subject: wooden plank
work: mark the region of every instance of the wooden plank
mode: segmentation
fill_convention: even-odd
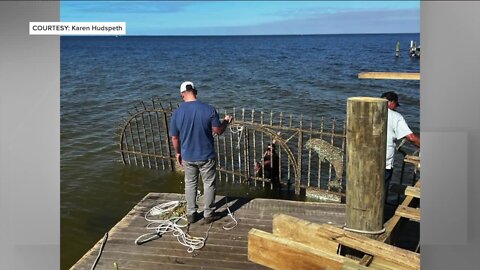
[[[407,160],[414,162],[420,162],[420,157],[415,155],[406,155],[404,159]]]
[[[278,214],[273,216],[273,228],[272,230],[274,235],[295,241],[304,244],[313,248],[317,248],[327,252],[336,253],[338,248],[339,244],[326,237],[328,235],[322,235],[321,225],[297,218],[289,216],[282,214]]]
[[[417,169],[420,168],[420,158],[417,156],[410,155],[406,155],[404,159],[405,164],[406,163],[409,163],[415,166]]]
[[[416,221],[420,221],[420,209],[418,208],[414,208],[400,205],[397,209],[395,213],[395,215],[396,215]]]
[[[409,186],[407,186],[405,191],[405,195],[407,196],[411,196],[416,198],[420,198],[420,188]]]
[[[388,242],[391,236],[398,224],[401,219],[401,217],[397,215],[395,215],[385,223],[385,233],[381,235],[376,239],[379,241],[384,242]],[[401,204],[403,206],[409,206],[412,201],[413,201],[414,197],[410,196],[407,196]],[[420,188],[421,184],[421,180],[418,180],[414,187]]]
[[[409,270],[412,268],[401,266],[393,262],[385,260],[384,258],[377,257],[376,256],[368,266],[370,269],[370,267],[383,269],[386,270]],[[417,268],[415,269],[420,269],[420,266]]]
[[[356,269],[369,269],[359,265],[352,260],[342,256],[322,251],[297,242],[256,229],[252,229],[248,235],[248,256],[249,260],[274,269],[323,269],[336,270],[345,269],[344,265],[352,266],[356,264]]]
[[[397,215],[395,215],[386,223],[385,228],[386,230],[384,234],[381,235],[376,238],[379,241],[387,243],[390,239],[390,238],[398,224],[401,219],[401,217]],[[373,257],[369,255],[366,255],[361,259],[360,264],[363,265],[369,265],[372,261]],[[412,201],[414,197],[405,193],[407,195],[401,205],[404,206],[409,206]],[[377,260],[373,261],[373,265],[382,265],[382,267],[387,269],[388,267],[384,264],[382,264],[382,260],[375,259]],[[414,187],[410,187],[410,188],[415,189],[420,189],[421,182],[419,181],[418,180]],[[402,192],[402,193],[406,190],[405,186],[401,185],[398,185],[403,187]]]
[[[408,80],[420,80],[420,73],[416,73],[396,72],[362,72],[358,74],[358,78],[361,79],[389,79]]]
[[[322,229],[329,233],[329,237],[340,244],[360,251],[376,257],[380,257],[386,260],[397,264],[402,267],[410,269],[418,269],[420,266],[420,255],[417,253],[386,244],[354,233],[348,232],[344,230],[327,224],[322,224]]]
[[[369,266],[373,259],[373,256],[369,255],[364,255],[361,259],[359,263],[360,265]]]
[[[105,259],[109,258],[124,261],[123,265],[125,266],[125,263],[132,263],[132,265],[142,262],[161,264],[176,264],[191,266],[200,266],[198,265],[213,267],[221,269],[229,268],[238,269],[250,269],[254,264],[248,261],[246,256],[240,260],[233,260],[222,255],[226,254],[218,253],[220,254],[211,253],[206,256],[199,257],[188,254],[185,251],[176,253],[169,252],[168,250],[161,250],[161,253],[155,254],[147,254],[137,251],[119,250],[115,252],[104,252],[101,259]],[[121,270],[122,263],[119,264]],[[144,269],[140,267],[136,269]]]

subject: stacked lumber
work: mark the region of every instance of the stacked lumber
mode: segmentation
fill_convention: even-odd
[[[392,269],[420,269],[420,254],[406,250],[354,233],[346,231],[341,228],[327,224],[318,224],[286,215],[280,214],[273,217],[273,233],[269,233],[256,229],[250,229],[248,236],[248,257],[250,261],[275,269]],[[340,247],[347,247],[368,254],[371,258],[369,266],[361,265],[360,261],[339,254]]]

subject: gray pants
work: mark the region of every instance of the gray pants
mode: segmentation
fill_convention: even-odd
[[[205,161],[198,161],[190,162],[185,160],[182,162],[185,174],[185,194],[187,203],[187,207],[186,211],[187,215],[191,215],[197,211],[198,207],[196,204],[196,200],[198,185],[198,176],[201,175],[204,186],[204,217],[208,217],[211,216],[214,210],[214,205],[216,189],[216,159],[210,159]]]

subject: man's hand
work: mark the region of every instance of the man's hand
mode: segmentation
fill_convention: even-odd
[[[219,135],[223,134],[223,133],[226,129],[228,125],[229,124],[233,121],[233,117],[229,115],[226,115],[223,120],[220,126],[218,127],[212,127],[212,130],[214,134]]]
[[[224,121],[228,122],[226,123],[231,123],[233,121],[233,117],[229,115],[227,115],[224,117]]]
[[[180,153],[176,153],[176,160],[179,165],[182,166],[182,158]]]
[[[407,140],[414,144],[415,146],[420,147],[420,137],[417,135],[413,133],[410,134],[406,136]]]

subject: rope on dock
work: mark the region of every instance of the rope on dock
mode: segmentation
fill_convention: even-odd
[[[100,248],[97,256],[93,264],[92,265],[91,270],[94,270],[98,262],[103,250],[107,240],[108,236],[108,232],[107,232],[102,239],[101,247]]]
[[[233,214],[230,210],[229,206],[228,205],[228,201],[226,195],[225,197],[226,205],[228,213],[228,214],[231,218],[233,220],[226,224],[222,227],[223,229],[228,231],[233,229],[234,228],[238,225],[238,223]],[[233,224],[233,226],[230,225]]]
[[[186,252],[192,253],[196,250],[203,248],[208,238],[209,232],[213,224],[211,223],[205,234],[205,237],[195,237],[187,233],[189,225],[187,220],[185,210],[178,210],[186,205],[186,201],[172,201],[163,203],[153,207],[145,214],[145,220],[150,222],[146,227],[147,230],[153,230],[154,232],[147,233],[140,236],[135,240],[135,245],[140,245],[155,239],[159,238],[166,233],[172,232],[173,236],[177,237],[177,241],[182,245],[188,248]],[[228,214],[233,220],[222,227],[225,230],[231,230],[236,227],[238,223],[229,208],[227,198],[225,197]],[[160,216],[160,219],[155,219],[151,216]],[[184,232],[183,228],[187,228],[187,232]],[[231,226],[232,222],[235,225]]]
[[[171,201],[169,202],[163,203],[153,207],[145,214],[145,220],[151,222],[146,227],[147,230],[152,230],[155,232],[148,233],[140,236],[135,240],[135,244],[140,245],[149,241],[159,238],[165,233],[172,232],[177,238],[178,242],[184,246],[188,247],[187,252],[192,253],[195,249],[200,249],[204,246],[206,238],[200,237],[194,237],[185,232],[181,229],[189,226],[184,212],[181,216],[173,216],[167,219],[162,218],[172,212],[186,202],[182,201]],[[154,219],[150,216],[158,216],[162,217],[159,219]],[[148,236],[150,237],[143,239]]]

